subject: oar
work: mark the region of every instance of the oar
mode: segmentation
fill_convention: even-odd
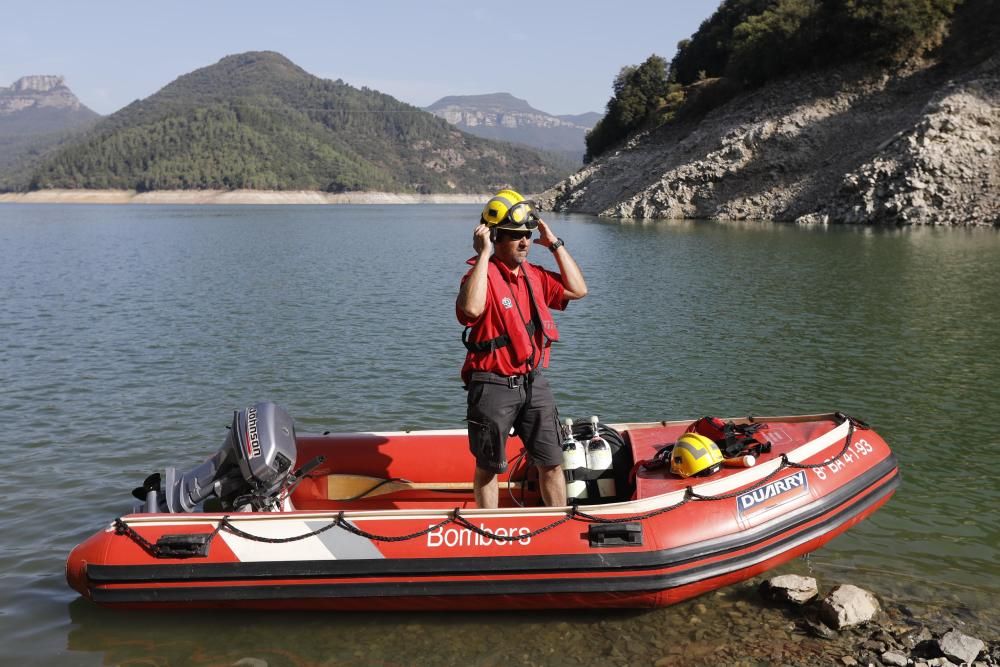
[[[472,482],[413,482],[403,479],[386,479],[362,475],[340,474],[332,474],[327,476],[327,498],[331,500],[347,500],[365,498],[402,491],[413,490],[440,490],[444,491],[455,490],[471,491],[473,487]],[[499,482],[500,488],[517,488],[521,487],[521,482]]]

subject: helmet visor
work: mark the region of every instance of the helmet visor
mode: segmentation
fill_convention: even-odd
[[[538,226],[538,220],[535,210],[535,205],[533,201],[525,200],[511,206],[504,218],[497,224],[499,229],[511,230],[515,231],[520,230],[534,231]]]

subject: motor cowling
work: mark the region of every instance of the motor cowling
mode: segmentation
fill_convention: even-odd
[[[183,473],[172,467],[166,468],[164,475],[154,474],[132,493],[145,503],[134,508],[138,512],[166,512],[175,513],[201,511],[206,500],[217,498],[222,511],[277,509],[279,494],[290,474],[297,454],[293,419],[285,410],[270,401],[264,401],[234,412],[232,424],[222,447],[205,462]]]
[[[270,495],[278,492],[291,470],[296,458],[294,422],[287,412],[272,402],[264,401],[234,413],[233,423],[223,449],[231,446],[238,454],[239,467],[243,477],[265,495]]]

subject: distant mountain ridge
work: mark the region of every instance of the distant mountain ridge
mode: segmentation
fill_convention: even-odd
[[[0,172],[24,166],[69,137],[75,131],[87,128],[99,119],[100,115],[83,105],[66,85],[62,76],[52,75],[33,75],[21,77],[9,87],[0,86]],[[4,178],[0,175],[0,187]]]
[[[464,131],[483,137],[523,144],[544,150],[555,151],[568,156],[577,162],[581,162],[585,147],[584,140],[586,133],[601,119],[601,114],[595,112],[573,115],[552,115],[534,108],[525,100],[516,97],[508,93],[503,92],[489,94],[445,97],[424,108]]]
[[[313,190],[329,192],[374,191],[409,193],[483,193],[505,185],[536,193],[573,171],[570,161],[534,150],[500,144],[459,132],[431,114],[373,90],[315,77],[276,52],[251,52],[224,57],[218,63],[185,74],[144,100],[136,101],[101,121],[85,138],[41,163],[30,175],[28,189],[58,188],[127,189],[142,191],[174,189],[218,189]]]

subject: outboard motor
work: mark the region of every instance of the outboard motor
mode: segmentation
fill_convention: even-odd
[[[133,491],[133,495],[145,502],[135,507],[135,512],[168,512],[173,513],[202,511],[204,500],[218,498],[222,511],[265,511],[279,508],[279,494],[292,474],[292,467],[296,459],[295,433],[293,420],[287,412],[272,402],[265,401],[235,412],[231,428],[221,449],[203,463],[180,475],[174,467],[167,468],[162,478],[156,473],[147,478],[142,486]],[[302,470],[294,474],[302,476]]]

